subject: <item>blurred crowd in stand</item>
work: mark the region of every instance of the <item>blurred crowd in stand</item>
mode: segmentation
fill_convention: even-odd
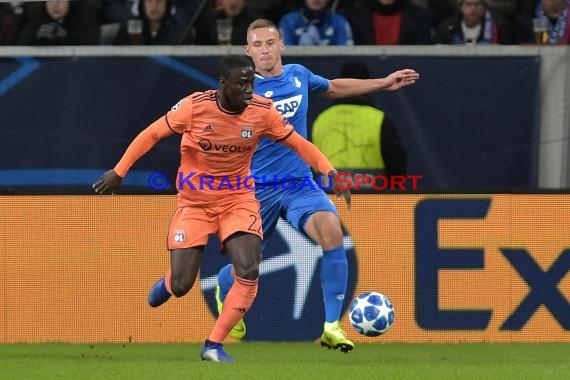
[[[17,1],[0,2],[0,45],[244,45],[247,27],[254,19],[268,18],[278,25],[286,45],[333,45],[337,46],[358,45],[493,44],[513,45],[518,44],[540,44],[549,45],[568,44],[570,40],[569,0],[286,0],[83,0]]]

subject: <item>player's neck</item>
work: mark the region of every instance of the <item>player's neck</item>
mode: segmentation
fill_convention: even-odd
[[[279,76],[283,74],[283,67],[281,63],[277,63],[271,70],[264,70],[256,67],[256,72],[260,75],[264,77],[274,77]]]
[[[217,93],[217,102],[219,106],[222,110],[233,114],[236,113],[240,113],[248,106],[246,105],[232,106],[227,98],[222,92],[218,90]]]

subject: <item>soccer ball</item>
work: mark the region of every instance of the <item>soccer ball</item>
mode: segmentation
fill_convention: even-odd
[[[351,324],[356,331],[361,334],[366,336],[373,337],[384,334],[393,325],[395,316],[393,306],[389,299],[384,295],[376,292],[367,292],[354,299],[349,308],[349,315]]]

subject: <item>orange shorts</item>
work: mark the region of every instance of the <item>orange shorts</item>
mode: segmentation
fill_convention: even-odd
[[[167,239],[167,246],[169,250],[183,248],[187,248],[206,245],[210,234],[217,233],[222,242],[236,232],[245,232],[253,234],[263,239],[261,219],[259,209],[259,202],[254,198],[249,197],[238,201],[232,200],[232,202],[221,206],[210,207],[196,206],[185,206],[177,208],[172,218]]]

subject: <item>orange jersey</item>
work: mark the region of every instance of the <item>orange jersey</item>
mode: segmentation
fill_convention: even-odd
[[[179,205],[215,204],[224,199],[251,192],[254,186],[250,173],[250,166],[253,154],[262,136],[275,140],[285,139],[293,133],[293,127],[285,122],[281,115],[273,108],[270,100],[254,95],[251,103],[240,113],[232,113],[223,109],[217,100],[217,91],[210,90],[202,93],[195,93],[181,100],[166,115],[166,120],[169,126],[174,132],[182,134],[181,147],[181,162],[176,183],[179,193]]]
[[[254,182],[250,175],[250,166],[253,154],[262,137],[280,141],[295,151],[307,162],[322,173],[328,174],[333,167],[317,148],[293,130],[273,106],[271,100],[255,95],[249,105],[241,113],[233,113],[223,109],[217,99],[217,90],[194,93],[178,102],[166,115],[153,123],[136,137],[114,169],[119,176],[124,177],[132,165],[160,140],[176,133],[182,134],[181,147],[181,162],[176,180],[176,187],[178,191],[178,207],[189,206],[215,206],[229,199],[240,200],[239,196],[254,197]]]

